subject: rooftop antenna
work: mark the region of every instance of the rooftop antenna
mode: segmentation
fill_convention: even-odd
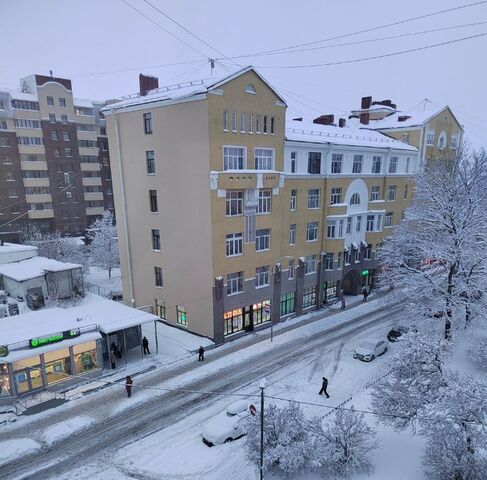
[[[51,78],[53,77],[53,72],[54,71],[50,70],[49,71]]]
[[[424,103],[423,108],[423,110],[426,110],[427,104],[432,102],[429,99],[425,98],[423,102]]]
[[[213,70],[215,67],[215,59],[209,58],[208,60],[210,64],[210,75],[212,75],[213,71]]]

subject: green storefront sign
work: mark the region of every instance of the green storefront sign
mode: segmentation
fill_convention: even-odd
[[[362,271],[361,274],[362,276],[366,276],[369,275],[369,271],[370,270],[366,269]]]
[[[32,348],[36,348],[68,339],[76,337],[80,335],[80,330],[70,330],[60,333],[52,334],[44,337],[40,337],[29,340],[29,346]]]
[[[8,355],[9,352],[8,347],[9,346],[1,345],[0,346],[0,357],[4,357]]]

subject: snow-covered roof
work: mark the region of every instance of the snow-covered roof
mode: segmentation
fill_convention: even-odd
[[[206,94],[209,91],[215,89],[241,75],[249,71],[253,71],[284,103],[285,101],[280,95],[252,66],[247,66],[221,76],[200,80],[184,82],[177,84],[162,87],[149,91],[146,95],[134,94],[121,101],[112,104],[102,109],[103,112],[108,112],[111,108],[118,109],[131,106],[147,104],[157,102],[172,102],[189,98],[202,94]]]
[[[7,242],[2,245],[0,245],[0,254],[8,253],[12,253],[28,251],[37,251],[38,247],[34,246],[21,244],[7,243]]]
[[[76,96],[73,100],[74,105],[77,106],[87,108],[93,108],[93,101],[88,99],[82,98],[77,98]]]
[[[47,272],[56,272],[65,271],[78,268],[82,268],[82,265],[62,262],[44,257],[37,256],[28,259],[2,265],[0,265],[0,274],[18,281],[23,281],[42,276]]]
[[[45,308],[19,315],[0,318],[0,330],[2,334],[1,345],[10,345],[27,341],[31,339],[69,330],[86,328],[97,324],[99,332],[108,333],[149,322],[159,318],[154,315],[104,298],[93,294],[88,294],[81,301],[79,305],[67,308]],[[60,349],[65,346],[64,341],[56,344]],[[86,339],[81,335],[77,343],[82,343]],[[34,350],[29,349],[30,355],[34,354]],[[36,354],[41,349],[35,349]],[[7,356],[4,360],[9,361]]]
[[[0,86],[0,92],[7,93],[11,95],[13,99],[32,101],[38,101],[38,97],[37,94],[34,94],[20,91],[20,90],[5,88],[1,88]]]
[[[354,126],[338,127],[331,125],[327,125],[315,124],[310,122],[294,121],[288,121],[286,124],[286,141],[317,143],[378,148],[389,148],[416,152],[417,148],[400,141],[391,138],[379,132],[371,130],[365,130]]]

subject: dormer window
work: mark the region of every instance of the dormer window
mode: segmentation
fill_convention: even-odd
[[[251,94],[256,94],[256,90],[253,84],[247,84],[246,89],[245,87],[245,92]]]

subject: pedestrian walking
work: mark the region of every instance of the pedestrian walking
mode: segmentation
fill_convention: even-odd
[[[367,287],[365,286],[363,289],[363,302],[367,302],[368,300],[369,292]]]
[[[330,397],[327,391],[328,381],[326,377],[322,377],[323,380],[321,389],[319,393],[319,395],[325,394],[327,398],[331,398]]]
[[[116,358],[114,350],[112,349],[110,352],[110,354],[111,368],[114,369],[116,368]]]
[[[341,310],[345,310],[346,306],[345,297],[343,293],[341,296]]]
[[[149,345],[148,339],[144,336],[142,342],[143,347],[144,355],[146,354],[150,354]]]
[[[200,346],[198,351],[199,355],[198,361],[204,361],[204,350],[203,346]]]
[[[131,376],[128,376],[127,375],[125,384],[126,388],[127,395],[130,399],[131,395],[133,381],[131,378]]]

